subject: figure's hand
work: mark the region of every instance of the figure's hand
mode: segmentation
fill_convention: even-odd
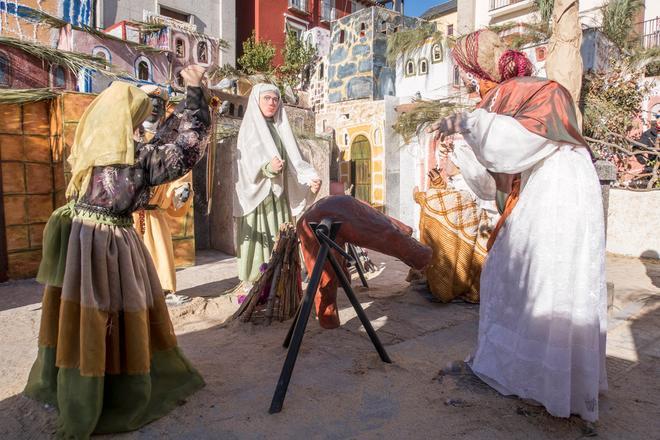
[[[190,65],[182,70],[180,73],[182,78],[184,79],[184,83],[186,86],[197,87],[201,86],[203,77],[206,72],[206,68],[200,65]]]
[[[453,141],[449,139],[445,139],[445,140],[437,145],[438,150],[441,156],[446,156],[453,152],[454,150],[454,146]]]
[[[174,194],[174,205],[175,209],[181,208],[189,199],[191,194],[190,185],[189,183],[185,183],[175,189]]]
[[[320,179],[316,179],[314,180],[313,180],[310,186],[310,189],[313,194],[317,194],[319,192],[322,182]]]
[[[436,140],[444,141],[445,137],[455,134],[458,130],[462,117],[460,114],[454,114],[454,115],[441,119],[437,121],[427,128],[427,133],[433,133],[433,138]]]
[[[269,167],[272,172],[276,174],[280,172],[281,172],[284,167],[285,162],[278,157],[274,157],[269,163]]]

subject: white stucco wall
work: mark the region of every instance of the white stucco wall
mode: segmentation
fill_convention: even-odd
[[[398,57],[396,68],[396,96],[405,98],[412,97],[419,91],[423,99],[439,99],[448,97],[455,93],[452,87],[452,72],[453,66],[448,48],[443,46],[443,58],[441,62],[433,63],[431,54],[432,48],[432,44],[428,44],[404,57]],[[404,69],[405,63],[409,60],[414,61],[416,70],[415,74],[411,76],[404,75]],[[428,74],[419,74],[419,61],[424,58],[427,61],[428,69]]]
[[[610,196],[608,218],[607,251],[613,253],[636,257],[660,254],[660,191],[644,192],[636,192],[613,188],[610,192]]]
[[[645,5],[645,21],[653,19],[660,16],[660,0],[646,0]]]

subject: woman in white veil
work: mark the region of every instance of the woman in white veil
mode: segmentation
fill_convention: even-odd
[[[247,287],[259,277],[261,265],[269,260],[279,226],[302,213],[310,193],[316,194],[320,188],[321,181],[317,172],[310,164],[303,160],[283,106],[278,88],[270,84],[257,84],[252,89],[244,118],[238,136],[237,170],[235,174],[234,213],[237,223],[237,237],[239,268],[239,278]]]

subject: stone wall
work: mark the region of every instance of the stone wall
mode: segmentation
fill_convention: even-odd
[[[331,34],[331,46],[327,76],[328,84],[328,102],[335,103],[350,100],[367,98],[380,101],[384,96],[395,95],[395,71],[386,63],[387,35],[404,27],[414,26],[419,20],[400,15],[384,8],[372,7],[350,15],[333,22]]]
[[[660,191],[638,192],[613,188],[609,191],[609,204],[607,224],[607,251],[613,253],[636,257],[660,258],[660,235],[657,230],[660,223]]]

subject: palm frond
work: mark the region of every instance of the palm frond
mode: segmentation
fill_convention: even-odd
[[[610,0],[602,9],[602,31],[608,39],[614,43],[619,49],[627,49],[639,44],[639,40],[634,32],[630,32],[633,28],[635,17],[637,13],[644,4],[644,0]]]
[[[389,35],[387,41],[387,48],[386,55],[387,61],[390,66],[394,66],[398,57],[404,55],[422,47],[426,44],[431,44],[442,43],[443,39],[443,34],[435,28],[435,24],[425,23],[415,28],[403,30]]]
[[[82,53],[65,51],[50,47],[40,44],[5,36],[0,36],[0,45],[14,48],[23,51],[40,59],[59,65],[77,73],[83,69],[89,69],[101,71],[110,76],[118,76],[107,70],[111,65],[105,59]]]
[[[454,102],[448,99],[443,100],[423,100],[415,101],[413,107],[407,112],[400,114],[396,122],[393,126],[395,132],[402,136],[405,143],[409,143],[411,139],[427,126],[441,118],[449,116],[457,112],[471,108],[471,106]]]
[[[21,104],[51,99],[58,97],[59,93],[47,88],[40,88],[36,89],[0,89],[0,104],[4,105],[7,104]]]

